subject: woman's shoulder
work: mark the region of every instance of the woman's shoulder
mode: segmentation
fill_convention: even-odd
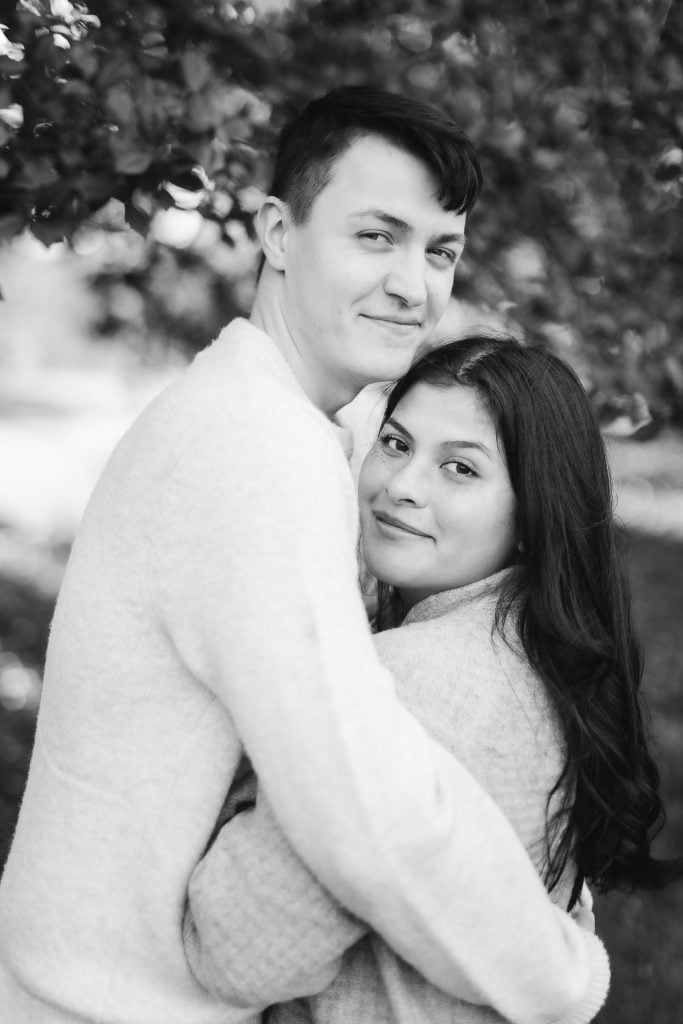
[[[496,622],[496,600],[487,599],[463,602],[455,590],[428,599],[410,613],[400,626],[375,634],[375,642],[381,657],[391,660],[409,658],[420,658],[423,662],[445,661],[450,663],[455,652],[461,665],[483,660],[496,661],[498,657],[497,650],[502,641]],[[517,647],[514,623],[505,627],[505,635],[511,637],[513,648]]]
[[[508,715],[524,724],[524,731],[537,729],[543,721],[552,728],[553,714],[545,685],[533,668],[525,654],[517,632],[514,611],[499,625],[496,618],[495,605],[469,611],[466,615],[458,606],[426,620],[409,622],[397,628],[377,634],[374,639],[380,659],[394,676],[399,694],[406,701],[436,702],[447,715],[461,720],[467,707],[478,721],[501,721]]]

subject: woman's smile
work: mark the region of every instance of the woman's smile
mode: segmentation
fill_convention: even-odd
[[[481,580],[516,561],[516,503],[504,455],[489,410],[476,390],[458,385],[439,387],[421,381],[402,397],[382,427],[377,441],[364,461],[358,484],[363,556],[368,570],[379,580],[397,589],[405,608],[428,595]]]
[[[394,539],[402,539],[406,537],[415,537],[423,539],[434,540],[432,536],[420,530],[406,522],[384,511],[373,510],[373,515],[377,528],[382,535]]]

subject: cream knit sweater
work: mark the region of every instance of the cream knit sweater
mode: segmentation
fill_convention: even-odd
[[[35,747],[17,831],[0,889],[0,1018],[10,1024],[223,1024],[250,1019],[255,1010],[222,1003],[199,986],[184,957],[181,926],[188,879],[205,846],[245,747],[292,847],[339,900],[365,920],[433,982],[484,992],[506,956],[512,981],[506,1004],[521,1018],[546,1019],[592,985],[606,986],[607,964],[586,936],[549,901],[513,830],[471,776],[438,745],[396,699],[390,674],[378,662],[356,585],[356,507],[350,473],[332,427],[306,397],[272,341],[248,323],[236,320],[136,422],[113,454],[89,504],[67,568],[52,627]],[[510,933],[530,915],[536,923],[537,958],[517,963]],[[473,944],[469,922],[475,908],[492,932]],[[508,928],[499,942],[498,906],[508,899]]]
[[[366,929],[346,913],[300,863],[278,827],[265,800],[259,794],[257,810],[236,816],[223,830],[191,878],[186,938],[190,963],[205,985],[225,998],[277,1004],[296,993],[324,990],[317,997],[272,1007],[267,1024],[486,1024],[503,1019],[492,1007],[504,1007],[515,963],[503,956],[481,1005],[453,998],[426,981],[377,936],[364,935]],[[494,798],[519,835],[540,875],[545,867],[546,802],[561,770],[563,745],[557,719],[542,682],[532,670],[509,624],[510,646],[493,629],[500,589],[514,568],[465,587],[433,595],[412,608],[401,627],[375,636],[382,661],[394,674],[400,699],[447,751],[455,754]],[[509,920],[510,892],[501,894],[498,915],[499,938],[514,944],[515,955],[540,964],[534,919]],[[591,985],[551,1020],[590,1021],[600,1007]],[[463,904],[475,946],[491,926],[477,915],[476,906]],[[551,896],[558,905],[567,906],[574,875],[570,870]],[[476,848],[486,837],[472,834],[468,839]]]

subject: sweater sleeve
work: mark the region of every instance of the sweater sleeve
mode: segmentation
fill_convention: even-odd
[[[263,792],[259,791],[256,807],[239,813],[221,829],[214,844],[197,866],[190,880],[183,930],[186,955],[195,976],[209,992],[227,1002],[242,1007],[260,1007],[321,991],[332,981],[341,964],[341,955],[367,930],[367,926],[344,910],[299,858],[275,820]]]
[[[505,961],[510,988],[497,994],[496,1009],[512,1021],[544,1022],[558,1020],[583,1001],[592,986],[605,993],[608,971],[603,960],[600,978],[586,933],[551,903],[517,836],[498,808],[464,768],[435,743],[397,700],[391,676],[381,667],[374,649],[356,582],[355,529],[350,481],[341,450],[308,417],[274,421],[262,412],[263,427],[241,432],[237,444],[215,434],[189,444],[169,480],[164,502],[165,526],[159,537],[159,608],[163,627],[189,671],[221,701],[235,724],[278,822],[295,851],[336,900],[378,932],[404,958],[439,988],[485,1004]],[[519,944],[520,926],[531,917],[535,923],[532,944]]]
[[[194,975],[209,992],[233,1006],[259,1008],[319,993],[333,981],[342,966],[342,956],[367,930],[367,926],[344,910],[301,861],[277,824],[262,792],[254,809],[241,812],[222,828],[215,842],[192,874],[182,930],[186,954]],[[608,967],[603,947],[595,937],[592,913],[580,921],[589,934],[592,980],[582,1000],[558,1020],[558,1024],[584,1024],[592,1019],[604,999]],[[533,922],[525,922],[518,927],[516,942],[524,949],[534,947]],[[509,982],[502,961],[494,990],[486,994],[492,1003]],[[432,1014],[453,1014],[452,1005],[437,998],[429,1003]],[[592,901],[585,885],[581,903],[584,911]],[[463,998],[463,991],[450,994]],[[504,910],[499,925],[504,927]]]

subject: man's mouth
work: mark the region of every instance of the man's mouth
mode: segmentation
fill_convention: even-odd
[[[367,314],[360,314],[365,318],[381,323],[388,324],[396,327],[408,329],[411,328],[420,328],[422,325],[422,321],[418,319],[412,318],[401,317],[393,315],[382,316]]]

